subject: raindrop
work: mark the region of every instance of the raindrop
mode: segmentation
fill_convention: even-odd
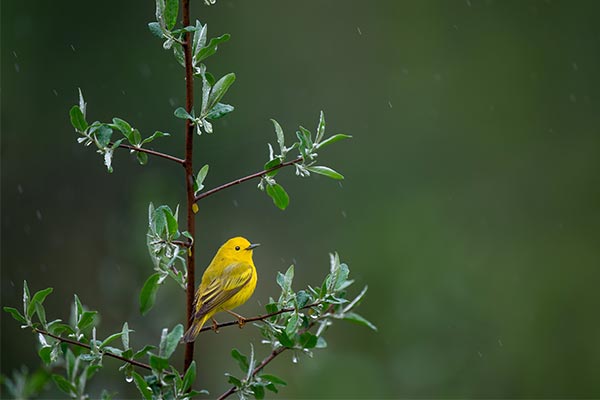
[[[569,100],[574,103],[577,102],[577,98],[574,94],[570,94],[569,96]]]
[[[21,185],[22,184],[18,184],[17,186],[17,190],[19,194],[23,194],[23,189]]]
[[[233,200],[233,206],[237,208],[238,207],[239,207],[238,201],[237,200]]]
[[[32,233],[31,232],[31,228],[30,226],[26,224],[23,228],[25,233],[28,234]]]
[[[292,362],[294,363],[298,363],[298,358],[296,354],[294,353],[292,358]]]
[[[362,31],[361,31],[360,27],[357,26],[357,30],[359,35],[362,35]]]
[[[18,63],[16,63],[14,64],[15,68],[15,70],[18,74],[20,71],[20,67]]]
[[[346,211],[342,210],[341,213],[343,217],[343,218],[347,218],[347,214]]]
[[[466,0],[466,3],[468,7],[472,7],[471,1],[470,0]]]
[[[131,383],[133,381],[133,377],[129,375],[125,377],[126,382]]]
[[[442,75],[440,73],[436,73],[435,75],[434,73],[434,79],[437,81],[441,81],[442,79]]]
[[[403,69],[401,70],[403,74],[407,75],[409,72],[409,70],[405,68],[401,68]]]
[[[12,52],[16,60],[18,57],[16,51],[14,51]]]
[[[175,107],[175,106],[177,103],[175,98],[169,98],[169,104],[171,107]]]
[[[292,258],[292,263],[293,265],[297,265],[297,260],[294,258]]]
[[[55,96],[58,96],[58,93],[56,89],[53,89],[52,91]]]
[[[503,343],[501,339],[498,339],[498,343],[500,347],[503,347]]]
[[[70,46],[73,52],[77,51],[76,50],[73,44],[70,45]]]
[[[123,90],[121,91],[123,95],[126,95],[126,92],[127,91]]]
[[[574,71],[578,71],[578,64],[576,62],[572,62],[572,67]]]
[[[11,280],[10,283],[12,287],[15,287],[15,284],[13,280]]]
[[[483,356],[483,354],[482,353],[478,351],[478,355],[481,359]]]
[[[41,221],[42,219],[42,215],[40,210],[36,210],[36,215],[37,219]]]
[[[388,104],[390,108],[393,108],[391,101],[388,101]]]
[[[342,182],[338,182],[339,187],[342,188],[343,188],[343,186]]]

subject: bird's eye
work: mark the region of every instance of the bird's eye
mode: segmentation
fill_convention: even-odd
[[[235,249],[237,251],[241,250],[240,249],[240,246],[236,246]]]

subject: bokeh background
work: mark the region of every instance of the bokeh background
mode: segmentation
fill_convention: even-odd
[[[280,398],[600,398],[600,331],[598,283],[600,279],[600,33],[598,1],[482,1],[478,0],[400,1],[243,1],[221,0],[213,7],[193,1],[193,17],[209,24],[209,37],[228,32],[233,36],[207,63],[214,75],[236,72],[237,81],[225,98],[237,111],[215,124],[216,133],[197,138],[195,165],[210,164],[208,188],[258,170],[267,158],[267,142],[276,142],[270,118],[277,118],[290,138],[299,124],[315,129],[320,109],[326,110],[328,133],[351,133],[355,138],[322,151],[321,161],[347,176],[342,184],[323,178],[298,179],[290,169],[277,176],[291,196],[291,206],[281,213],[253,182],[230,189],[201,202],[197,221],[199,267],[205,267],[222,241],[239,233],[264,245],[254,254],[261,276],[256,294],[239,312],[256,315],[270,296],[276,295],[275,273],[296,264],[296,288],[321,281],[328,269],[328,252],[339,251],[356,281],[355,293],[368,284],[370,293],[358,311],[378,325],[379,333],[348,323],[337,323],[328,333],[329,348],[295,365],[286,353],[268,368],[289,381]],[[48,316],[67,319],[73,292],[101,314],[99,335],[113,333],[126,320],[135,331],[133,345],[158,342],[161,328],[184,320],[184,296],[172,282],[160,288],[156,306],[144,319],[138,314],[137,294],[152,269],[145,245],[148,203],[176,205],[184,200],[180,167],[158,158],[141,168],[127,152],[117,151],[114,174],[107,173],[98,154],[77,144],[67,116],[81,86],[88,104],[88,119],[106,121],[116,116],[126,119],[146,135],[158,129],[174,134],[153,144],[153,148],[181,156],[183,149],[183,122],[173,117],[173,109],[184,104],[183,71],[145,25],[154,18],[154,1],[53,2],[2,0],[2,255],[2,305],[19,305],[23,279],[35,290],[50,286],[56,290],[46,301]],[[228,351],[235,346],[248,353],[250,341],[265,355],[255,328],[203,335],[197,346],[200,385],[216,396],[228,387],[223,372],[238,370]],[[33,371],[39,364],[34,337],[2,313],[1,373],[26,365]],[[114,371],[119,363],[106,359],[104,370],[92,381],[91,393],[97,396],[103,387],[118,393],[118,398],[137,397],[135,388]],[[53,387],[45,396],[62,397]]]

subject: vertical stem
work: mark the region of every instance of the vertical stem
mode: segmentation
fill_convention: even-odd
[[[194,203],[193,176],[193,149],[194,127],[191,121],[186,119],[185,144],[185,163],[184,161],[187,199],[187,229],[191,236],[195,238],[195,215],[192,208]],[[192,322],[194,293],[195,291],[195,248],[193,245],[188,249],[187,262],[187,280],[186,301],[187,305],[186,310],[187,326],[188,330]],[[193,107],[193,82],[192,55],[191,32],[186,32],[183,47],[185,58],[186,105],[187,112],[191,114]],[[184,371],[187,371],[193,359],[194,343],[190,342],[185,344]],[[190,0],[182,0],[183,18],[183,26],[190,26]]]

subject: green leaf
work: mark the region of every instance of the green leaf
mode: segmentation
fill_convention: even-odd
[[[166,341],[165,343],[163,357],[169,358],[176,349],[183,335],[184,331],[182,324],[177,324],[174,328],[166,337]]]
[[[208,105],[207,110],[212,110],[216,105],[223,97],[226,93],[229,88],[235,81],[236,77],[234,73],[229,73],[221,78],[215,84],[212,88],[211,92],[208,99]]]
[[[375,331],[377,331],[377,327],[369,321],[360,315],[353,312],[349,312],[345,314],[343,319],[346,320],[357,323],[357,324],[365,326]]]
[[[261,379],[266,380],[274,384],[285,386],[287,386],[287,382],[280,378],[274,375],[268,374],[264,374],[260,375],[260,377]]]
[[[81,330],[85,329],[93,323],[96,315],[98,313],[95,311],[84,311],[81,315],[81,317],[77,324],[77,327]]]
[[[243,372],[247,372],[249,368],[249,363],[247,357],[238,350],[235,348],[231,350],[231,355],[236,361],[237,359],[240,368]]]
[[[140,142],[136,142],[133,133],[133,129],[129,123],[128,122],[116,117],[114,118],[113,119],[113,123],[116,128],[125,136],[132,145],[136,145]]]
[[[304,348],[309,349],[313,348],[317,345],[318,339],[318,337],[310,332],[304,332],[300,337],[300,345]]]
[[[160,357],[154,354],[150,353],[149,354],[149,359],[150,365],[152,369],[159,372],[168,369],[169,365],[168,359],[163,357]]]
[[[271,119],[272,122],[276,131],[277,141],[280,147],[280,151],[283,153],[285,150],[285,141],[284,134],[282,128],[278,122],[274,119]]]
[[[12,307],[3,307],[3,310],[6,312],[10,313],[13,318],[19,322],[23,324],[25,324],[27,323],[24,316],[16,309]]]
[[[39,349],[38,354],[43,362],[47,365],[51,364],[52,360],[51,358],[51,354],[53,349],[54,348],[50,346],[46,346]]]
[[[87,129],[88,125],[86,121],[82,111],[79,107],[76,105],[71,108],[69,113],[72,126],[79,132],[83,132]]]
[[[187,112],[185,108],[181,107],[179,107],[174,111],[174,115],[178,118],[182,119],[186,119],[193,120],[194,118]]]
[[[148,25],[149,30],[156,36],[162,39],[164,35],[159,23],[157,22],[149,22]]]
[[[207,115],[206,118],[208,119],[215,120],[220,118],[231,112],[235,109],[234,107],[228,104],[221,103],[217,103]]]
[[[46,315],[45,310],[42,304],[38,302],[34,303],[31,303],[35,305],[35,310],[39,320],[44,328],[48,328],[47,327]]]
[[[272,185],[267,185],[266,190],[267,194],[271,197],[275,205],[282,210],[284,210],[288,207],[290,199],[288,195],[281,185],[277,184]]]
[[[320,117],[318,126],[316,136],[315,142],[318,143],[322,140],[323,137],[325,132],[325,120],[323,111],[320,112]]]
[[[304,307],[308,302],[311,298],[311,297],[306,291],[302,290],[301,290],[297,292],[296,297],[297,307],[300,308]]]
[[[130,332],[134,332],[133,330],[129,330],[127,321],[123,325],[122,329],[121,336],[123,347],[125,349],[129,349],[129,334]]]
[[[281,164],[281,160],[279,158],[275,158],[265,163],[264,168],[265,170],[269,170],[280,165]],[[277,170],[271,171],[266,174],[269,176],[274,176],[278,172],[278,168]]]
[[[228,378],[228,382],[238,388],[242,386],[242,382],[239,379],[232,375],[231,374],[225,373],[225,374]]]
[[[158,287],[158,282],[160,277],[160,273],[155,273],[148,278],[145,283],[140,293],[140,314],[145,315],[153,306],[156,298],[156,294]]]
[[[133,356],[134,360],[135,359],[145,356],[148,352],[148,351],[157,349],[157,347],[152,345],[146,345],[140,350],[136,352]]]
[[[316,149],[320,149],[321,148],[339,141],[344,140],[342,139],[352,138],[352,136],[351,135],[341,134],[336,134],[319,143],[316,145]]]
[[[142,141],[141,144],[144,144],[149,143],[156,139],[161,137],[170,136],[170,134],[165,132],[157,131],[155,131],[154,134],[147,138]]]
[[[279,333],[274,336],[278,339],[282,346],[289,348],[291,348],[294,346],[294,342],[289,338],[285,331],[283,331]]]
[[[306,168],[311,172],[326,176],[333,179],[339,180],[343,180],[344,176],[332,169],[328,167],[324,166],[310,166]]]
[[[199,171],[196,178],[194,191],[196,193],[202,190],[204,187],[203,183],[208,173],[209,169],[209,164],[205,164]]]
[[[98,145],[101,147],[107,147],[110,142],[113,131],[109,126],[105,125],[101,125],[96,131],[95,134],[97,142],[98,140]]]
[[[53,380],[60,390],[69,395],[72,396],[76,394],[76,391],[75,386],[62,376],[57,374],[52,375]]]
[[[137,153],[136,151],[136,156],[140,165],[144,165],[147,164],[148,160],[148,156],[146,153],[138,151]]]
[[[101,343],[99,346],[99,348],[103,348],[116,339],[123,336],[124,332],[120,332],[112,334],[103,341]],[[128,348],[128,346],[124,347],[127,348]]]
[[[259,400],[265,399],[264,398],[265,394],[264,387],[260,385],[253,385],[252,388],[252,390],[256,399]]]
[[[28,318],[31,318],[35,310],[35,304],[38,303],[42,304],[47,296],[54,290],[51,287],[37,292],[35,294],[29,303],[28,307],[27,308],[27,314]]]
[[[152,400],[152,391],[143,377],[134,371],[132,374],[135,384],[138,389],[145,400]]]
[[[140,144],[141,140],[141,134],[139,130],[137,129],[133,129],[133,137],[134,141],[136,144]]]
[[[177,21],[178,14],[179,0],[166,0],[166,5],[164,14],[167,27],[171,31],[175,25]]]
[[[78,321],[79,320],[81,315],[83,312],[83,308],[82,304],[80,300],[76,294],[74,294],[74,299],[76,315],[76,321]]]
[[[184,376],[181,391],[185,393],[189,391],[189,390],[192,386],[195,380],[196,376],[196,366],[195,361],[192,361],[192,362],[189,367]]]
[[[200,49],[196,49],[196,53],[194,57],[195,63],[198,63],[212,55],[217,51],[219,44],[227,41],[231,38],[229,34],[224,34],[216,38],[212,38],[206,46]]]
[[[163,211],[165,215],[167,224],[168,234],[169,237],[174,237],[176,234],[178,230],[178,223],[175,217],[172,212],[169,208],[164,208]]]
[[[291,317],[289,318],[286,326],[285,331],[288,337],[293,337],[296,332],[296,330],[298,326],[299,320],[299,316],[297,313],[293,313]]]

